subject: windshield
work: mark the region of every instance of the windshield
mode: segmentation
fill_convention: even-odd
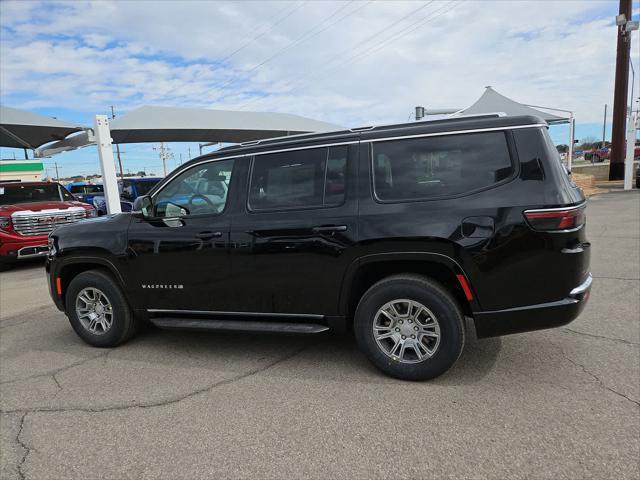
[[[92,193],[103,193],[103,185],[75,185],[70,187],[70,192],[75,194]]]
[[[161,180],[157,179],[152,179],[154,180],[147,180],[137,181],[136,183],[136,187],[138,195],[141,196],[148,194],[148,192]]]
[[[14,204],[35,202],[60,201],[74,200],[74,197],[63,187],[58,184],[53,183],[51,184],[29,185],[20,184],[0,186],[0,205]]]

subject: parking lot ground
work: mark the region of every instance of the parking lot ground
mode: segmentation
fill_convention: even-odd
[[[604,193],[589,200],[587,233],[592,243],[593,294],[584,313],[568,327],[476,341],[473,333],[458,364],[444,376],[425,384],[389,379],[371,367],[349,336],[294,337],[167,332],[151,329],[120,348],[101,350],[88,347],[73,333],[64,315],[49,302],[42,264],[25,265],[0,275],[0,406],[1,410],[0,479],[303,478],[640,478],[640,194],[636,191]]]

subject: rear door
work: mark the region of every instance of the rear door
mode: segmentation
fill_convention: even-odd
[[[243,287],[233,294],[236,299],[234,303],[242,305],[245,312],[277,314],[336,314],[341,283],[347,266],[355,259],[354,246],[357,239],[356,157],[358,143],[255,155],[251,162],[244,200],[245,208],[232,218],[231,241],[233,279]]]

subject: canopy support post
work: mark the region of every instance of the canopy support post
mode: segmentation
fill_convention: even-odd
[[[96,115],[94,121],[94,132],[100,161],[106,205],[108,214],[120,213],[121,210],[115,164],[113,153],[108,117],[105,115]]]
[[[639,116],[639,112],[632,113],[630,108],[627,120],[626,145],[625,170],[624,171],[624,190],[632,190],[632,181],[634,177],[634,173],[633,169],[634,163],[634,155],[636,132],[638,126]]]
[[[570,138],[569,139],[569,144],[567,164],[567,168],[569,172],[571,172],[572,166],[572,162],[574,149],[575,137],[575,118],[572,112],[569,119],[569,128],[570,132],[569,133]]]

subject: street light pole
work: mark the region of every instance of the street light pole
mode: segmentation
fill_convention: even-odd
[[[606,128],[607,108],[607,104],[605,104],[604,107],[603,125],[602,136],[602,143],[601,147],[604,148],[605,148],[605,143],[606,139],[605,134],[606,136]]]

